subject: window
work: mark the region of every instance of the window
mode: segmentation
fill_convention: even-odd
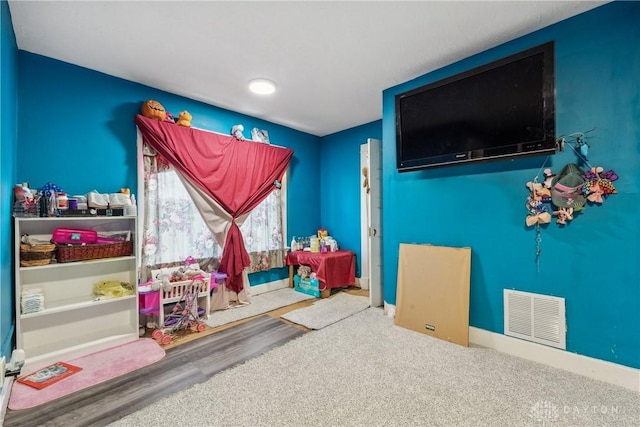
[[[176,171],[148,147],[144,146],[143,150],[144,178],[144,227],[142,243],[143,277],[148,277],[145,271],[183,263],[186,258],[192,257],[198,260],[202,266],[210,270],[217,268],[222,251],[191,199]],[[285,183],[283,187],[274,191],[259,205],[250,214],[240,228],[244,238],[245,246],[251,258],[250,272],[264,271],[274,268],[284,267],[284,261],[286,254],[284,240],[282,208],[286,197]]]

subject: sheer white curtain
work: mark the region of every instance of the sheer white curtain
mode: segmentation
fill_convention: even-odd
[[[283,227],[282,204],[283,190],[277,188],[263,202],[254,209],[240,227],[245,243],[246,248],[249,253],[251,260],[250,272],[267,271],[272,268],[284,267],[286,255]]]
[[[223,250],[217,243],[192,201],[177,173],[171,167],[164,170],[150,173],[148,180],[148,188],[145,199],[146,221],[145,232],[143,238],[143,263],[148,266],[155,266],[183,261],[190,256],[196,259],[209,258],[219,258]]]

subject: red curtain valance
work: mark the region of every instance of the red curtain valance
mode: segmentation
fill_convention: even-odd
[[[227,211],[234,219],[249,212],[267,197],[275,187],[275,182],[281,182],[293,154],[293,150],[250,141],[240,141],[233,137],[176,125],[171,123],[136,115],[135,122],[145,142],[166,159],[176,170],[187,178]],[[242,270],[251,264],[238,225],[232,221],[226,237],[219,271],[228,274],[227,286],[238,293],[243,289]]]

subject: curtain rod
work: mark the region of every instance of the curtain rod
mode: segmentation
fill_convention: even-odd
[[[225,134],[221,132],[205,129],[192,126],[191,128],[206,132],[217,134],[223,136],[229,136],[233,137],[233,135],[229,134]],[[289,148],[287,147],[286,147],[270,143],[266,144],[269,145],[280,148]],[[245,141],[260,143],[264,143],[259,141],[254,141],[251,139],[246,139],[245,137]]]

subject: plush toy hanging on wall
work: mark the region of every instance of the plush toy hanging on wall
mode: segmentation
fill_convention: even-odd
[[[154,100],[147,100],[142,103],[141,112],[143,116],[150,118],[156,119],[160,121],[166,120],[167,114],[163,106],[158,102]]]
[[[529,213],[526,218],[526,226],[533,226],[537,224],[545,224],[551,222],[551,216],[548,211],[548,207],[543,204],[551,199],[549,189],[544,187],[542,184],[535,182],[529,182],[525,185],[529,188],[530,193],[526,201],[526,206]]]
[[[618,193],[613,183],[618,177],[616,173],[612,170],[603,173],[603,167],[592,167],[590,171],[588,171],[584,174],[585,182],[584,192],[588,201],[597,204],[602,204],[608,195]]]
[[[566,225],[574,219],[574,215],[582,211],[590,204],[602,204],[608,195],[618,193],[612,181],[618,180],[617,174],[612,170],[605,172],[602,167],[594,167],[590,165],[587,156],[590,145],[586,139],[585,132],[579,132],[558,138],[558,146],[562,152],[565,146],[571,148],[582,162],[591,169],[585,172],[577,163],[570,163],[564,166],[558,174],[553,174],[549,168],[544,169],[544,163],[540,171],[544,170],[544,182],[541,184],[537,182],[538,176],[533,181],[526,184],[530,192],[526,202],[526,207],[529,212],[526,218],[526,225],[530,227],[550,222],[549,210],[544,204],[549,202],[557,224]],[[574,144],[566,142],[566,138],[575,138]]]
[[[550,222],[549,208],[545,204],[550,202],[552,208],[556,208],[552,212],[557,224],[565,225],[574,219],[574,215],[582,211],[590,204],[602,204],[608,195],[618,193],[612,181],[618,180],[617,174],[612,170],[603,173],[603,167],[593,167],[588,171],[583,171],[577,164],[569,163],[556,175],[552,174],[550,169],[544,169],[546,179],[543,185],[534,181],[526,184],[529,189],[530,193],[526,201],[526,207],[529,212],[526,218],[526,225],[530,227],[539,224],[545,224]]]
[[[544,168],[550,157],[546,158],[540,170],[533,181],[526,183],[529,193],[525,203],[528,213],[525,220],[526,226],[536,229],[536,259],[539,263],[542,242],[541,231],[542,225],[550,223],[552,216],[556,218],[556,224],[566,226],[573,220],[576,214],[581,213],[591,204],[602,204],[608,195],[618,193],[612,181],[618,180],[617,174],[612,170],[605,172],[603,168],[591,166],[587,158],[590,146],[587,142],[584,131],[568,135],[557,137],[557,146],[560,151],[564,151],[564,146],[572,149],[580,160],[580,164],[584,164],[590,169],[585,171],[575,163],[570,163],[564,166],[558,174],[553,174],[550,168]],[[538,177],[544,171],[544,183],[538,183]],[[575,138],[575,147],[565,138]]]

